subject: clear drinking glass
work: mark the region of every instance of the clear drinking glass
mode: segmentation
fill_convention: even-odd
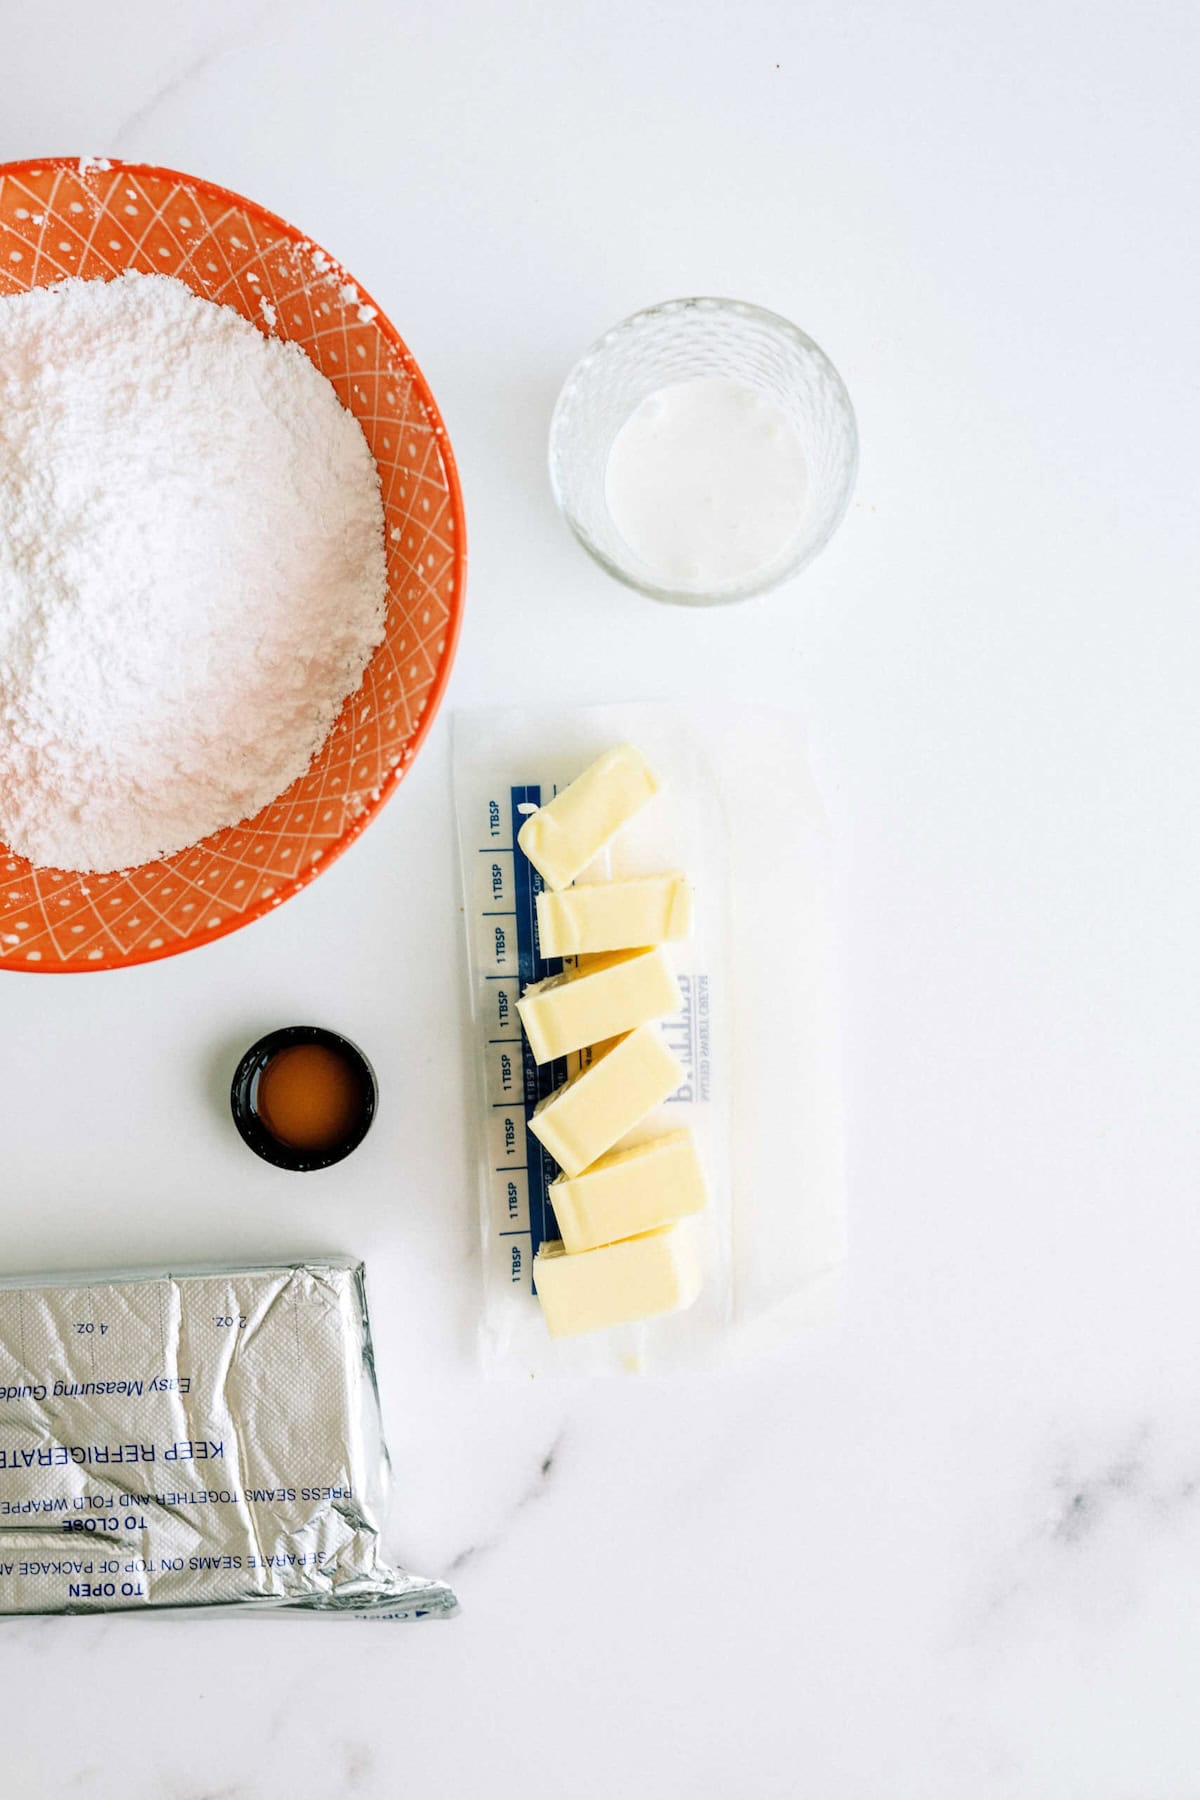
[[[574,366],[559,396],[552,419],[549,444],[550,479],[557,504],[580,542],[600,565],[623,582],[663,602],[698,605],[742,600],[773,588],[803,569],[827,543],[849,504],[857,467],[857,432],[852,404],[838,372],[817,344],[787,319],[748,303],[716,298],[688,298],[669,301],[632,315],[602,336]],[[796,534],[771,562],[741,581],[665,588],[616,529],[606,499],[606,468],[614,438],[641,401],[665,385],[705,377],[721,377],[762,392],[783,410],[804,447],[808,481],[806,506]]]

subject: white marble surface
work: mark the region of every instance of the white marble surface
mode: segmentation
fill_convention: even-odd
[[[4,1145],[0,1222],[6,1269],[344,1248],[365,1254],[373,1277],[384,1401],[398,1469],[395,1552],[459,1584],[463,1616],[427,1629],[238,1620],[29,1622],[0,1628],[4,1800],[290,1800],[540,1794],[643,1800],[1194,1800],[1200,1789],[1195,1669],[1200,1650],[1200,1365],[1197,1354],[1197,1023],[1195,10],[1184,0],[1094,6],[809,0],[534,5],[78,4],[4,8],[0,158],[89,150],[191,169],[256,197],[330,246],[391,312],[432,379],[461,459],[474,547],[469,611],[450,703],[702,693],[799,705],[840,837],[854,1274],[842,1322],[762,1365],[716,1379],[589,1387],[486,1387],[472,1362],[477,1273],[457,1026],[461,976],[444,717],[397,800],[344,860],[275,916],[213,947],[150,970],[72,978],[5,975],[0,997]],[[795,316],[839,362],[858,405],[865,452],[857,501],[836,543],[794,589],[748,609],[693,615],[657,608],[605,582],[559,527],[543,479],[547,413],[565,367],[598,330],[641,303],[689,291],[742,294]],[[386,1097],[379,1129],[341,1174],[293,1182],[257,1165],[230,1134],[222,1106],[230,1055],[261,1028],[296,1015],[330,1018],[371,1049]],[[521,655],[516,614],[539,635],[540,661]]]

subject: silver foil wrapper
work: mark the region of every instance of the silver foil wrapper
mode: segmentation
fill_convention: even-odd
[[[448,1586],[388,1566],[379,1556],[390,1469],[380,1419],[362,1266],[324,1262],[261,1268],[0,1282],[0,1615],[229,1606],[381,1618],[445,1617],[456,1609]]]

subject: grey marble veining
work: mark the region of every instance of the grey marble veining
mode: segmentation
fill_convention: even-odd
[[[501,8],[476,0],[417,9],[371,0],[260,6],[61,3],[4,20],[0,160],[86,149],[196,171],[286,213],[345,261],[410,342],[442,405],[465,484],[474,562],[451,704],[569,705],[676,694],[801,709],[838,846],[853,1250],[842,1322],[721,1380],[484,1387],[471,1344],[479,1297],[446,720],[437,721],[400,795],[338,863],[270,919],[160,967],[59,981],[10,974],[0,987],[0,1257],[6,1270],[339,1250],[367,1258],[395,1490],[391,1535],[454,1571],[462,1617],[426,1627],[207,1618],[0,1623],[2,1800],[521,1800],[550,1791],[578,1800],[1200,1800],[1200,1461],[1196,759],[1195,422],[1200,294],[1192,194],[1198,54],[1192,5],[1005,8],[673,0]],[[797,584],[759,607],[696,615],[656,608],[604,582],[562,531],[545,484],[546,424],[564,371],[611,320],[685,290],[738,294],[795,316],[835,357],[860,412],[859,493],[833,546]],[[294,1016],[325,1018],[368,1047],[382,1082],[380,1116],[362,1153],[298,1186],[251,1165],[204,1081],[218,1045]],[[779,986],[742,1058],[773,1057],[772,1008],[792,1006],[783,899]],[[759,1113],[760,1178],[803,1203]]]
[[[217,30],[207,44],[197,50],[176,69],[164,77],[143,100],[114,124],[107,137],[106,150],[116,156],[133,157],[140,148],[138,141],[164,109],[168,109],[189,88],[203,77],[223,58],[252,43],[268,19],[278,11],[278,0],[262,0],[258,6],[249,9],[238,28]]]
[[[511,1506],[491,1536],[466,1546],[451,1557],[449,1567],[453,1573],[494,1552],[503,1545],[513,1524],[530,1506],[549,1497],[551,1485],[558,1464],[566,1434],[561,1430],[539,1460],[536,1472]]]

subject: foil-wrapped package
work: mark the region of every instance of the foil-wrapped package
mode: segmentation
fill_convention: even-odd
[[[38,1284],[0,1281],[0,1614],[18,1615],[237,1605],[381,1618],[444,1617],[456,1609],[448,1586],[386,1566],[379,1544],[390,1468],[382,1435],[362,1265],[328,1263],[176,1274],[70,1277]]]

